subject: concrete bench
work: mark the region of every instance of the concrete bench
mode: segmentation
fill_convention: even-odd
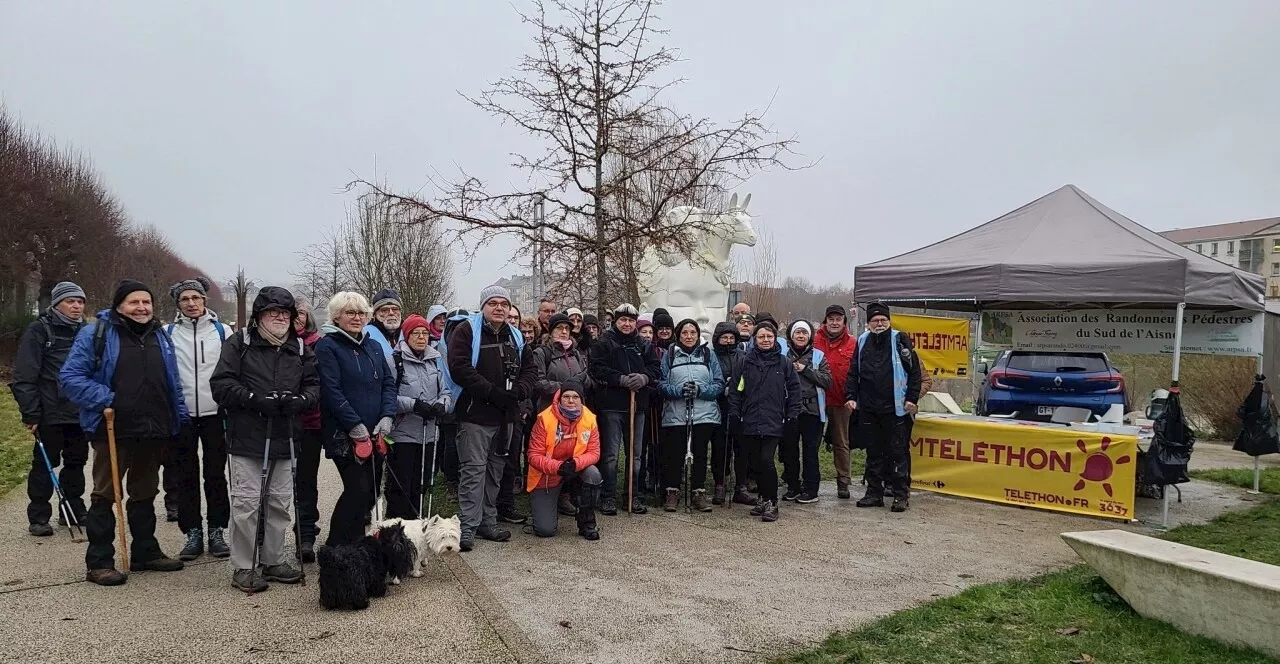
[[[1280,655],[1280,567],[1227,555],[1120,530],[1062,533],[1068,545],[1141,615],[1170,623],[1187,632],[1205,636],[1229,643],[1251,647],[1274,656]]]

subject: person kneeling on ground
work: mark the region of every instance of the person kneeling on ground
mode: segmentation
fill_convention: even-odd
[[[297,311],[292,293],[280,287],[262,288],[253,302],[251,320],[241,334],[233,335],[224,346],[210,383],[214,399],[226,409],[228,417],[231,519],[230,524],[230,559],[233,568],[232,587],[251,593],[267,590],[267,581],[293,584],[302,578],[301,572],[287,564],[283,551],[286,534],[291,524],[289,508],[294,492],[291,464],[296,463],[295,436],[301,437],[302,414],[312,411],[321,398],[315,356],[292,327]],[[260,550],[255,544],[261,535]]]
[[[557,507],[559,496],[569,482],[580,481],[579,502],[576,516],[579,535],[588,540],[598,540],[595,507],[603,478],[596,466],[601,457],[600,438],[595,415],[583,405],[584,386],[578,378],[570,378],[562,383],[559,392],[548,407],[539,414],[533,428],[528,448],[527,488],[530,493],[534,533],[541,538],[556,535],[559,514]]]

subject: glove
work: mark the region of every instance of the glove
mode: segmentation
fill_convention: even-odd
[[[391,433],[394,426],[393,418],[387,417],[383,417],[376,424],[372,432],[372,436],[375,437]]]
[[[515,411],[518,406],[518,400],[514,394],[505,390],[495,389],[490,392],[488,398],[489,402],[497,408],[505,413],[509,413]]]
[[[743,436],[744,429],[744,425],[740,417],[734,415],[730,415],[728,422],[729,431],[735,438],[739,438]]]
[[[310,404],[306,397],[302,395],[291,393],[285,393],[277,399],[281,413],[287,415],[305,412],[310,410]]]
[[[388,440],[384,434],[377,434],[374,439],[374,440],[378,454],[385,457],[389,452]]]
[[[693,382],[687,382],[683,385],[682,394],[686,399],[692,399],[697,396],[699,389],[697,383]]]
[[[357,425],[348,432],[349,437],[355,440],[366,439],[370,438],[369,432],[365,425],[362,423]]]
[[[439,417],[445,415],[447,410],[445,404],[441,403],[433,403],[430,405],[432,414],[435,417]]]
[[[276,393],[259,394],[261,393],[251,393],[248,399],[251,408],[268,417],[275,415],[279,412],[279,405]]]
[[[631,374],[633,380],[638,381],[638,386],[634,389],[639,389],[643,388],[648,385],[650,379],[647,374],[640,373]]]
[[[575,460],[571,458],[562,462],[557,473],[562,477],[568,479],[572,477],[577,473]]]
[[[433,404],[423,399],[416,399],[413,408],[414,413],[424,418],[431,419],[435,417],[435,412]]]

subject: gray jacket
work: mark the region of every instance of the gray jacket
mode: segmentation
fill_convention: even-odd
[[[398,386],[396,423],[390,437],[396,444],[413,444],[434,443],[438,438],[438,426],[436,420],[423,418],[412,411],[418,398],[433,403],[443,404],[446,408],[450,405],[451,393],[445,387],[441,364],[445,361],[436,349],[428,346],[422,359],[418,358],[404,340],[396,346],[395,355],[399,357],[398,363],[402,368],[403,376]]]
[[[575,342],[566,352],[557,342],[549,342],[532,350],[534,363],[539,371],[539,380],[535,383],[536,413],[540,413],[552,404],[553,398],[562,383],[571,378],[577,378],[588,392],[592,391],[595,385],[588,372],[588,361]],[[581,395],[585,398],[589,395]]]
[[[798,362],[805,365],[805,369],[798,374],[800,388],[801,408],[802,413],[820,417],[824,416],[819,407],[818,398],[818,388],[829,389],[831,384],[831,376],[829,367],[824,356],[817,367],[812,366],[813,347],[811,343],[801,352],[797,353],[794,347],[787,351],[788,359],[794,363]]]

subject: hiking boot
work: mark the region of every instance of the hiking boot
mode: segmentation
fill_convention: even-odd
[[[691,507],[694,511],[703,512],[710,512],[714,508],[707,502],[706,495],[706,491],[703,489],[696,489],[693,493],[692,503]]]
[[[102,586],[116,586],[124,584],[127,580],[127,576],[113,568],[101,568],[87,570],[86,577],[86,581]]]
[[[41,537],[53,536],[54,532],[53,528],[46,522],[43,523],[33,523],[29,525],[29,533],[34,536]]]
[[[895,498],[891,507],[891,511],[895,513],[901,513],[907,511],[909,506],[907,498]]]
[[[566,492],[562,490],[558,500],[558,504],[557,507],[559,514],[566,516],[576,516],[578,512],[578,508],[574,506],[571,496]]]
[[[513,507],[507,507],[498,510],[497,520],[507,523],[516,524],[524,524],[528,520],[526,516],[520,513]]]
[[[679,490],[675,488],[667,488],[665,491],[665,496],[663,504],[663,510],[666,512],[676,512],[679,504]]]
[[[597,541],[601,538],[598,529],[593,525],[589,527],[579,527],[578,535],[589,541]]]
[[[478,529],[476,534],[481,538],[489,541],[498,542],[505,542],[511,539],[511,531],[502,528],[494,527]]]
[[[265,580],[261,577],[253,569],[236,569],[233,574],[231,585],[235,588],[244,592],[251,594],[268,590],[269,586]]]
[[[816,492],[803,492],[796,500],[797,503],[804,504],[811,504],[818,501],[818,496]]]
[[[797,499],[802,493],[798,490],[793,488],[789,488],[784,494],[781,499],[784,501],[793,501]]]
[[[765,512],[766,506],[769,501],[762,499],[756,500],[755,507],[748,513],[752,516],[760,516]]]
[[[460,552],[469,552],[473,550],[474,546],[474,534],[463,532],[460,538],[459,547]]]
[[[178,554],[179,561],[192,561],[199,557],[204,551],[204,532],[199,528],[194,528],[186,533],[186,542],[184,546]]]
[[[184,564],[182,561],[173,559],[161,554],[158,557],[151,560],[139,562],[135,560],[131,565],[132,569],[165,572],[173,572],[183,570]]]
[[[609,516],[614,516],[618,514],[615,498],[610,497],[602,499],[599,509],[599,513]]]
[[[883,496],[872,495],[868,493],[862,498],[857,501],[856,506],[860,508],[881,507],[885,506]]]
[[[316,558],[314,542],[310,540],[302,540],[301,547],[299,552],[300,560],[304,563],[311,563],[315,562]]]
[[[166,522],[177,522],[179,519],[179,513],[177,507],[166,507]]]
[[[647,508],[644,503],[642,498],[636,497],[633,501],[631,513],[636,514],[647,514]]]
[[[846,484],[838,484],[837,489],[837,495],[839,499],[846,500],[851,498],[849,486]]]
[[[219,558],[227,558],[230,554],[230,549],[224,538],[224,528],[211,528],[209,532],[208,541],[208,552],[212,557]]]
[[[758,501],[750,496],[743,485],[736,488],[735,493],[732,499],[734,503],[746,505],[755,505]]]
[[[446,491],[446,497],[445,495],[446,502],[453,504],[457,504],[459,500],[458,493],[458,482],[447,482]]]
[[[779,513],[779,506],[772,501],[765,501],[765,507],[760,516],[762,522],[774,522],[778,519]]]
[[[298,570],[286,564],[276,564],[278,565],[267,566],[262,569],[261,578],[265,580],[287,584],[291,584],[298,583],[302,578],[302,573]]]
[[[716,485],[711,503],[718,506],[724,504],[726,497],[726,490],[724,485]]]

